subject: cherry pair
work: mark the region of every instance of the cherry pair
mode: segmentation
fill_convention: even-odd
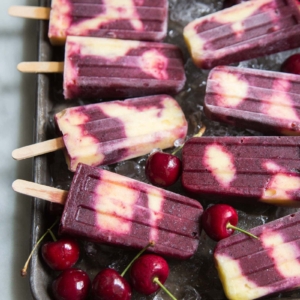
[[[166,260],[159,256],[154,254],[149,254],[141,255],[147,248],[153,245],[153,243],[149,243],[143,250],[142,249],[121,274],[111,268],[107,268],[99,272],[94,279],[92,285],[92,291],[93,299],[98,300],[130,300],[132,294],[131,285],[135,290],[143,294],[149,295],[157,291],[161,287],[172,299],[177,300],[163,285],[168,277],[169,272],[169,268]],[[124,278],[125,273],[129,270],[129,275],[131,286]]]
[[[75,300],[81,300],[86,299],[90,289],[90,279],[85,271],[78,269],[72,269],[78,260],[80,255],[80,248],[78,242],[71,238],[61,238],[58,241],[52,231],[53,227],[58,223],[59,217],[46,232],[40,238],[31,252],[21,272],[22,277],[26,275],[29,262],[35,250],[48,233],[52,236],[53,241],[44,243],[41,248],[41,253],[44,261],[50,268],[56,271],[62,271],[58,277],[53,282],[52,289],[55,299],[60,300],[70,299]]]

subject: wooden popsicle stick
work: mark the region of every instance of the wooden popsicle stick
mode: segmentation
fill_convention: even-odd
[[[43,185],[28,181],[18,179],[13,182],[12,186],[13,190],[19,193],[34,197],[64,205],[66,201],[68,193],[68,191],[63,190]]]
[[[20,72],[27,73],[63,73],[64,69],[64,62],[44,62],[38,61],[40,62],[22,62],[18,64],[17,68]]]
[[[47,7],[24,6],[23,6],[11,6],[8,11],[8,14],[15,17],[18,17],[30,19],[45,20],[49,20],[50,16],[50,12],[51,8]]]
[[[52,152],[56,151],[57,150],[62,149],[65,147],[64,142],[62,137],[58,137],[60,138],[57,138],[42,142],[23,147],[16,149],[12,152],[12,157],[16,160],[21,160]]]

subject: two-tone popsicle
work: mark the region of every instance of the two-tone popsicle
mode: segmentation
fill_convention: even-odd
[[[279,72],[222,66],[213,68],[208,76],[204,106],[204,110],[206,114],[210,119],[227,123],[237,126],[253,129],[267,133],[286,135],[300,135],[300,76],[298,75]]]
[[[298,0],[256,0],[242,3],[223,10],[195,20],[188,24],[184,29],[184,37],[192,58],[196,66],[201,68],[208,69],[218,65],[225,65],[238,62],[265,55],[300,47],[300,41],[299,37],[300,27],[300,4]]]
[[[97,98],[116,99],[136,97],[159,94],[176,94],[183,88],[186,80],[184,68],[182,52],[177,46],[163,43],[145,42],[114,39],[83,37],[68,36],[65,49],[65,58],[64,62],[25,62],[18,64],[18,69],[23,72],[40,73],[51,73],[64,72],[64,77],[63,81],[64,95],[66,99],[79,98]]]
[[[248,300],[255,299],[274,294],[274,298],[280,293],[296,289],[300,287],[300,213],[298,212],[281,218],[249,230],[252,234],[256,235],[259,239],[254,239],[243,234],[237,234],[224,239],[218,243],[214,251],[214,259],[224,291],[228,299],[233,300]]]
[[[65,205],[60,225],[60,234],[66,234],[96,242],[117,246],[143,249],[150,241],[154,241],[154,246],[147,250],[161,255],[174,257],[180,259],[186,259],[194,255],[198,247],[200,232],[200,218],[203,211],[201,204],[197,201],[115,173],[81,164],[79,164],[73,179],[71,187],[69,192],[17,179],[13,184],[13,189],[18,192],[42,199],[60,203]]]
[[[129,0],[102,0],[98,1],[92,0],[87,1],[81,0],[52,0],[51,7],[30,7],[14,6],[9,9],[9,14],[13,16],[29,18],[34,19],[49,20],[49,25],[48,36],[52,45],[64,45],[67,36],[80,36],[103,37],[133,40],[160,41],[164,39],[167,32],[168,0],[145,0],[141,1]]]
[[[176,100],[167,95],[157,95],[153,96],[130,99],[122,101],[113,101],[68,108],[56,114],[55,119],[58,128],[62,135],[62,137],[14,150],[12,154],[13,158],[19,160],[51,152],[63,148],[65,149],[67,163],[70,170],[74,172],[79,162],[94,166],[110,164],[136,157],[148,154],[155,148],[159,148],[163,149],[173,147],[176,140],[185,138],[187,133],[187,123],[184,114]]]
[[[193,138],[187,141],[183,147],[182,158],[183,169],[182,176],[182,185],[187,191],[204,196],[209,196],[218,200],[231,201],[236,201],[250,204],[261,202],[276,205],[300,207],[300,136],[261,136],[257,137],[251,136],[247,137],[209,137]]]

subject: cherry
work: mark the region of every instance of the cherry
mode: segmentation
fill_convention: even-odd
[[[111,268],[107,268],[99,272],[94,279],[92,285],[92,292],[94,299],[99,300],[131,300],[131,288],[127,281],[123,277],[127,271],[129,269],[136,259],[138,259],[142,253],[148,249],[149,247],[154,245],[154,241],[150,241],[147,246],[142,249],[133,259],[121,274]]]
[[[293,55],[292,55],[287,58],[283,63],[281,67],[281,70],[282,72],[291,73],[295,74],[300,75],[300,53],[298,53]]]
[[[53,293],[56,300],[82,300],[86,299],[89,293],[90,285],[90,280],[86,272],[82,270],[78,269],[66,269],[53,281],[52,288]]]
[[[179,178],[181,174],[182,169],[182,165],[181,161],[175,154],[183,147],[184,143],[183,143],[174,150],[171,154],[160,151],[153,151],[149,156],[146,162],[145,171],[146,176],[151,183],[158,186],[163,187],[167,187],[173,185]],[[203,135],[207,127],[203,126],[198,133],[193,136],[195,137],[199,137]]]
[[[211,206],[204,211],[201,218],[202,222],[202,227],[208,236],[215,241],[219,241],[233,234],[234,230],[238,230],[253,237],[253,238],[257,238],[257,237],[248,232],[241,229],[236,226],[238,222],[238,215],[235,209],[231,206],[224,204],[218,204]]]
[[[21,276],[23,276],[23,277],[27,275],[27,271],[30,260],[33,254],[37,248],[38,246],[48,233],[50,233],[54,239],[56,239],[55,238],[51,230],[57,224],[59,220],[59,218],[58,217],[55,221],[40,238],[36,243],[33,248],[22,270],[21,271]]]
[[[159,256],[154,254],[147,254],[138,258],[133,264],[130,271],[130,277],[131,283],[134,289],[143,294],[149,295],[155,292],[160,288],[163,288],[166,293],[173,299],[177,299],[163,286],[169,274],[169,268],[166,260]]]
[[[48,242],[43,245],[41,249],[42,256],[44,260],[53,270],[57,270],[59,271],[67,269],[72,267],[78,260],[80,251],[78,243],[74,239],[68,238],[63,238],[56,241]]]
[[[129,284],[118,272],[113,269],[108,268],[99,272],[94,279],[92,285],[92,292],[95,300],[131,300],[131,289]]]
[[[149,155],[146,163],[145,172],[148,179],[151,183],[158,186],[165,187],[169,186],[173,184],[177,181],[181,174],[182,167],[181,160],[177,156],[167,153],[157,151]]]

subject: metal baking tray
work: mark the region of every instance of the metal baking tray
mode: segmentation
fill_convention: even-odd
[[[261,135],[254,131],[239,129],[210,121],[203,115],[203,101],[208,71],[198,69],[193,65],[183,41],[182,32],[183,26],[195,18],[219,10],[222,4],[220,1],[196,0],[170,0],[168,37],[166,41],[180,46],[184,53],[187,83],[183,91],[176,98],[182,107],[189,122],[189,136],[193,135],[204,124],[207,128],[205,134],[218,136],[229,135]],[[215,243],[202,233],[198,251],[194,257],[185,261],[169,259],[170,267],[170,275],[167,281],[166,285],[178,299],[189,300],[209,300],[226,299],[214,265],[212,256]],[[62,76],[52,74],[48,75],[38,74],[37,80],[36,118],[35,123],[35,141],[39,142],[55,137],[55,132],[52,118],[54,113],[59,111],[68,106],[82,105],[89,102],[78,99],[74,101],[64,101],[62,94]],[[91,280],[102,268],[110,266],[121,272],[136,253],[132,251],[81,241],[82,257],[77,266],[87,271]],[[34,182],[68,190],[72,177],[72,173],[68,171],[62,153],[58,152],[34,158]],[[36,251],[32,258],[30,272],[30,281],[33,297],[40,300],[53,299],[51,295],[51,282],[58,274],[47,267],[42,260],[39,251]],[[239,226],[246,229],[262,224],[295,211],[295,209],[285,208],[278,208],[258,203],[255,207],[236,206],[239,212]],[[32,210],[31,246],[33,247],[39,238],[51,224],[53,217],[47,203],[39,199],[33,199]],[[52,47],[47,39],[48,22],[39,20],[38,55],[38,61],[44,61],[63,60],[63,47]],[[143,170],[147,157],[142,157],[104,168],[147,182]],[[237,65],[258,68],[277,70],[284,59],[289,55],[298,51],[293,51],[282,53],[241,63]],[[158,300],[169,299],[165,293],[161,291],[153,295],[147,297],[134,292],[132,299],[153,299]],[[300,299],[300,292],[295,291],[264,299]],[[169,190],[184,194],[179,182]],[[201,198],[200,201],[205,208],[210,203],[210,199]],[[50,6],[50,1],[40,0],[38,5],[45,6]]]

